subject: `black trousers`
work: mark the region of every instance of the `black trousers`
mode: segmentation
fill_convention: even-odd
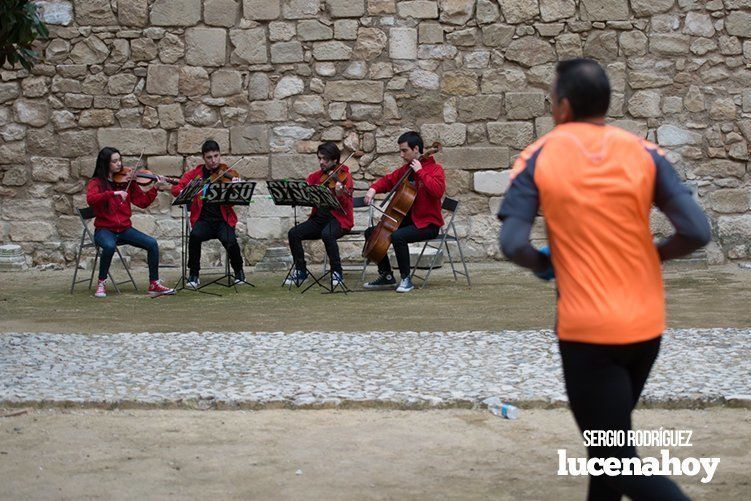
[[[638,401],[659,350],[661,337],[648,341],[624,345],[598,345],[586,343],[559,341],[565,381],[570,407],[581,432],[588,430],[623,430],[627,433],[631,428],[631,414]],[[589,476],[588,500],[594,501],[620,500],[623,494],[634,500],[684,500],[688,499],[674,482],[664,476],[630,476],[620,475],[612,476]],[[626,445],[622,447],[588,447],[589,458],[628,458],[637,456],[635,447]]]
[[[316,215],[306,221],[295,226],[288,231],[288,239],[290,248],[296,269],[301,270],[306,270],[306,264],[302,242],[305,240],[315,240],[320,239],[324,242],[325,249],[330,261],[331,271],[341,273],[342,269],[341,260],[337,240],[345,234],[337,220],[329,213],[321,212],[317,212]]]
[[[408,244],[428,240],[434,238],[438,235],[440,228],[435,225],[428,225],[427,227],[419,229],[414,225],[408,216],[402,222],[401,227],[392,233],[392,244],[396,257],[400,273],[402,279],[408,277],[411,271],[410,262],[410,257]],[[387,254],[378,264],[379,275],[392,274],[392,269]],[[370,236],[376,227],[370,227],[365,232],[366,241]]]
[[[188,262],[189,272],[191,276],[198,276],[200,271],[201,247],[203,242],[212,239],[218,239],[227,251],[232,268],[237,276],[243,272],[243,261],[240,248],[236,236],[235,229],[224,221],[208,221],[200,218],[195,224],[192,229],[189,236],[189,253]]]

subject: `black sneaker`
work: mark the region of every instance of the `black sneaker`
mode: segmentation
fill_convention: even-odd
[[[240,271],[235,274],[235,278],[234,283],[237,284],[246,283],[246,279],[244,271]]]
[[[376,279],[363,285],[364,289],[394,289],[396,286],[396,281],[392,274],[382,274]]]

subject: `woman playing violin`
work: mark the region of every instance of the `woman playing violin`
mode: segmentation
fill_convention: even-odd
[[[352,188],[353,182],[348,166],[340,164],[341,152],[333,142],[326,142],[318,146],[317,153],[320,168],[308,175],[306,182],[310,185],[318,185],[325,182],[332,190],[342,208],[333,210],[313,208],[308,220],[292,228],[287,235],[294,262],[294,269],[285,283],[300,285],[308,276],[302,241],[322,239],[331,265],[333,288],[342,284],[342,268],[337,240],[350,231],[354,224]]]
[[[200,270],[201,248],[203,242],[212,239],[218,239],[227,251],[231,265],[233,269],[236,283],[245,283],[242,254],[237,239],[235,229],[238,219],[232,206],[224,204],[204,204],[199,194],[191,202],[190,213],[190,221],[192,229],[189,236],[188,255],[189,276],[186,285],[193,289],[197,289],[200,284],[199,276]],[[203,144],[201,149],[204,163],[185,173],[181,178],[178,184],[172,187],[172,195],[176,197],[189,182],[198,177],[210,182],[231,181],[240,181],[236,172],[228,169],[226,165],[221,163],[221,155],[218,143],[213,140],[207,140]]]
[[[157,240],[131,227],[131,203],[141,208],[146,208],[155,200],[159,188],[167,186],[162,176],[155,176],[157,183],[149,190],[145,192],[135,182],[131,182],[133,175],[133,171],[123,177],[118,176],[124,169],[120,153],[116,148],[106,147],[99,152],[94,173],[87,187],[87,203],[94,209],[95,241],[101,250],[101,256],[99,274],[95,297],[106,298],[106,280],[114,253],[118,244],[126,244],[147,250],[149,273],[149,295],[153,297],[168,294],[174,294],[174,290],[162,285],[158,276],[159,254]]]

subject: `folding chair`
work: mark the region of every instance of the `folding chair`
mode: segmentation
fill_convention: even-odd
[[[364,234],[367,228],[373,225],[373,211],[372,207],[364,202],[364,197],[354,197],[353,201],[354,205],[355,225],[350,232],[342,236],[338,241],[339,243],[356,242],[362,242],[364,246],[365,239]],[[361,280],[364,280],[368,260],[364,259],[362,266],[358,265],[355,269],[361,272]],[[328,255],[324,253],[323,273],[328,272]],[[358,225],[358,219],[358,215],[365,217],[365,226]],[[346,271],[353,271],[351,267]]]
[[[458,280],[458,275],[462,275],[466,277],[468,283],[468,287],[471,287],[470,278],[462,248],[459,240],[454,221],[455,216],[458,208],[459,201],[446,197],[442,203],[442,210],[446,212],[448,216],[448,221],[435,238],[425,241],[415,265],[412,269],[410,277],[412,280],[416,278],[422,280],[422,284],[419,288],[424,288],[427,284],[431,273],[439,256],[445,250],[448,257],[455,281]],[[423,277],[416,274],[418,266],[428,246],[436,251],[432,258],[426,275]],[[457,271],[448,244],[450,242],[455,242],[458,248],[464,272]]]
[[[95,258],[92,267],[88,288],[91,289],[100,253],[100,248],[95,242],[93,233],[89,230],[88,221],[94,218],[94,210],[90,207],[80,209],[76,207],[75,212],[80,218],[83,228],[80,244],[76,254],[76,261],[74,274],[70,290],[71,295],[73,293],[75,285],[87,281],[87,279],[76,280],[81,257],[83,249],[92,247],[95,248]],[[111,270],[108,273],[110,281],[114,286],[117,293],[120,294],[119,284],[132,283],[135,290],[138,291],[137,287],[125,260],[118,247],[116,247],[116,251],[124,268],[130,280],[125,280],[120,282],[116,282],[112,275]]]

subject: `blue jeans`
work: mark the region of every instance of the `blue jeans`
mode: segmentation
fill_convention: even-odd
[[[157,241],[153,238],[131,227],[119,233],[116,233],[106,229],[96,229],[94,237],[95,242],[101,248],[101,255],[99,275],[99,279],[103,280],[107,278],[112,259],[118,244],[125,244],[140,248],[147,250],[147,259],[149,270],[149,281],[158,280],[159,252]]]

